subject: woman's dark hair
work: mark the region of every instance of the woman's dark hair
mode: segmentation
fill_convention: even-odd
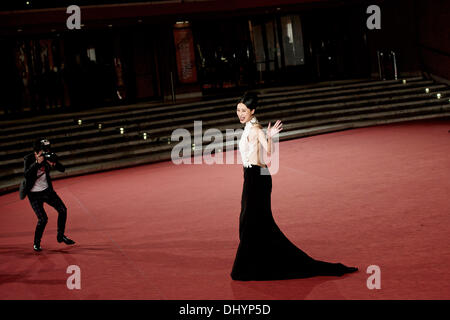
[[[238,102],[239,103],[243,103],[248,109],[252,110],[256,109],[256,108],[258,104],[258,97],[257,93],[253,92],[246,92],[240,99]]]

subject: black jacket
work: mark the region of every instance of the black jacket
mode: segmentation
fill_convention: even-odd
[[[49,173],[52,167],[45,160],[40,164],[37,163],[33,152],[24,157],[24,179],[20,186],[19,193],[20,199],[24,199],[28,194],[34,185],[37,179],[37,174],[40,167],[45,166],[46,168],[46,176],[49,190],[53,190],[52,182]],[[57,161],[54,168],[61,172],[65,172],[65,167],[58,161]]]

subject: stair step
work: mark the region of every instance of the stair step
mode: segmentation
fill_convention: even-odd
[[[188,102],[178,104],[148,103],[111,107],[66,114],[48,115],[14,121],[0,121],[0,193],[16,190],[23,177],[23,157],[30,152],[32,140],[38,135],[43,135],[52,141],[54,149],[66,167],[66,173],[51,173],[57,179],[65,177],[161,161],[169,160],[173,147],[178,141],[169,142],[174,129],[186,128],[194,139],[194,121],[202,120],[202,137],[207,129],[216,128],[224,134],[227,129],[234,129],[236,137],[231,142],[212,145],[208,142],[203,142],[203,147],[231,148],[236,150],[242,126],[236,119],[235,108],[238,96],[225,98]],[[354,128],[407,121],[450,117],[450,89],[447,85],[413,76],[404,83],[399,80],[378,81],[357,79],[309,85],[261,89],[258,118],[265,128],[268,122],[279,118],[284,122],[283,129],[279,136],[280,141]],[[126,128],[123,135],[118,132],[119,127]],[[83,119],[83,125],[77,126],[77,119]],[[147,132],[147,140],[142,139],[142,132]],[[97,128],[97,123],[102,123],[102,131]],[[435,98],[438,91],[443,99]],[[425,94],[425,88],[429,88],[430,92]],[[186,142],[190,150],[190,143]]]
[[[367,108],[358,109],[360,113],[348,115],[344,115],[349,110],[339,110],[334,112],[332,116],[322,116],[328,113],[320,113],[304,116],[298,116],[291,118],[289,122],[283,125],[285,132],[302,128],[306,128],[357,121],[383,118],[412,116],[416,114],[424,114],[433,112],[440,113],[450,111],[450,104],[441,104],[424,107],[422,102],[415,102],[419,107],[402,110],[391,110],[386,106],[384,106],[387,111],[367,113]],[[126,157],[132,154],[149,154],[153,152],[158,152],[171,149],[173,144],[162,143],[156,144],[149,143],[144,140],[138,140],[130,142],[127,141],[122,143],[110,145],[103,145],[83,150],[73,150],[60,153],[60,159],[67,166],[74,165],[91,161],[104,161],[105,159]],[[6,160],[0,162],[1,167],[0,174],[6,176],[23,173],[23,169],[21,159]],[[218,128],[223,134],[228,127]],[[323,119],[319,119],[321,115]]]
[[[13,123],[4,123],[0,122],[0,133],[15,130],[21,130],[35,128],[38,130],[41,128],[50,127],[56,124],[63,123],[67,125],[75,123],[73,121],[81,118],[85,120],[95,121],[99,121],[103,119],[117,115],[121,116],[124,110],[129,115],[150,112],[159,112],[163,111],[170,112],[183,109],[189,110],[193,107],[201,107],[209,105],[215,105],[223,103],[233,102],[237,101],[238,97],[224,99],[205,101],[173,105],[154,105],[150,108],[144,108],[140,104],[138,108],[131,106],[125,110],[120,109],[116,110],[113,109],[108,112],[92,112],[92,114],[78,113],[68,114],[65,119],[61,119],[62,115],[58,115],[52,122],[47,117],[46,121],[39,121],[39,119],[26,125],[17,125]],[[384,88],[389,87],[389,85],[398,87],[405,86],[399,83],[399,80],[389,80],[387,81],[373,81],[351,85],[352,87],[357,88],[367,87]],[[317,92],[323,96],[323,91],[332,91],[336,92],[341,89],[350,89],[349,87],[343,86],[336,86],[334,87],[321,87],[313,89],[315,91],[309,91],[306,89],[290,92],[289,94],[304,93],[312,95]],[[420,78],[413,81],[408,81],[407,86],[422,84],[423,85],[432,84],[432,80],[424,80]],[[281,99],[289,99],[287,93],[277,93],[267,96],[279,95]],[[265,104],[265,95],[260,96],[261,103]],[[293,98],[298,98],[298,95]]]
[[[160,124],[161,125],[182,120],[195,119],[201,111],[191,110],[189,116],[183,111],[179,111],[164,113],[159,113],[157,117],[150,115],[123,118],[123,114],[120,119],[110,120],[102,120],[103,127],[102,132],[112,132],[122,126],[127,127],[131,123],[139,122],[141,127]],[[72,125],[60,128],[52,128],[45,130],[31,131],[27,131],[14,134],[9,134],[5,137],[0,137],[0,142],[5,148],[16,143],[10,139],[33,139],[37,134],[49,136],[55,139],[77,135],[98,133],[98,129],[95,123],[86,123],[82,126],[78,126],[72,120]],[[364,98],[377,98],[391,95],[416,92],[422,94],[421,88],[405,88],[391,92],[385,92],[381,93],[377,92],[361,93],[350,95],[342,95],[331,98],[320,98],[290,102],[272,104],[269,108],[278,107],[292,107],[297,105],[320,104],[324,104],[334,102],[359,99]],[[211,107],[211,106],[201,110],[209,117],[219,116],[230,113],[227,105],[225,108]],[[436,92],[447,87],[444,85],[429,85],[430,92]],[[259,110],[267,109],[269,107],[262,105]]]
[[[434,114],[410,116],[399,117],[390,119],[379,119],[355,121],[337,124],[317,126],[315,127],[293,130],[286,132],[281,132],[279,139],[281,141],[316,135],[320,134],[370,126],[421,120],[441,118],[450,118],[450,110],[439,114]],[[146,155],[139,155],[135,157],[118,160],[105,161],[99,164],[79,165],[71,168],[67,168],[65,173],[52,173],[52,178],[57,179],[67,177],[128,167],[170,160],[170,152],[161,152],[159,153],[153,153]],[[20,183],[22,179],[22,175],[6,180],[0,179],[0,193],[4,193],[8,192],[17,191]],[[234,142],[234,147],[237,148],[237,142]]]
[[[422,100],[415,100],[411,102],[407,102],[384,104],[375,105],[370,103],[374,100],[357,100],[348,102],[336,103],[328,105],[322,105],[306,106],[299,108],[291,109],[281,108],[285,111],[270,110],[264,111],[260,111],[260,119],[275,117],[283,118],[288,116],[290,121],[297,117],[304,118],[316,116],[323,116],[327,115],[331,116],[337,113],[360,112],[381,110],[391,108],[405,106],[413,106],[421,103],[428,104],[435,104],[443,100],[431,99],[428,94],[424,93],[416,96],[404,95],[406,96],[397,96],[394,98],[387,98],[377,99],[376,102],[388,102],[401,101],[409,97],[413,97]],[[131,131],[134,135],[130,141],[125,141],[124,137],[115,137],[101,135],[90,138],[84,139],[85,144],[90,141],[92,145],[93,141],[102,142],[101,148],[108,144],[117,143],[135,143],[135,138],[142,140],[141,138],[136,136],[137,131]],[[29,145],[17,149],[1,151],[0,154],[4,160],[0,162],[0,166],[10,159],[7,158],[21,156],[29,151]],[[78,141],[70,141],[64,144],[66,147],[77,146],[77,150],[72,148],[67,154],[74,153],[83,148]],[[225,122],[228,126],[236,123],[235,116],[233,115],[227,118],[217,119],[221,122]],[[450,90],[441,90],[443,96],[450,94]],[[158,132],[148,130],[149,137],[153,136]],[[165,127],[170,132],[174,127]],[[211,126],[219,124],[217,122],[213,123],[209,123]],[[62,155],[67,151],[58,151]],[[353,106],[363,105],[358,108]],[[89,149],[93,147],[86,147]]]

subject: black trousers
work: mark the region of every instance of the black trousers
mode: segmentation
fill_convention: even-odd
[[[64,235],[66,222],[67,218],[67,209],[63,202],[54,190],[47,189],[39,192],[29,192],[28,197],[31,205],[37,217],[38,221],[36,227],[34,241],[36,243],[40,243],[45,228],[48,221],[48,217],[44,209],[43,203],[46,203],[55,209],[58,213],[58,218],[57,222],[58,230],[58,236]]]

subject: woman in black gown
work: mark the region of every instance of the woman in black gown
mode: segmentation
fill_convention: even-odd
[[[252,93],[246,93],[240,100],[237,106],[237,114],[241,123],[246,125],[239,144],[240,150],[244,167],[244,180],[241,204],[239,231],[240,240],[231,274],[232,279],[244,281],[253,280],[276,280],[302,278],[317,276],[339,276],[359,270],[353,267],[348,267],[340,263],[333,263],[316,260],[295,246],[280,230],[273,218],[271,210],[271,200],[272,180],[268,169],[263,160],[262,154],[264,150],[270,155],[272,147],[272,137],[282,130],[282,123],[278,120],[272,128],[269,123],[266,136],[254,115],[257,104],[257,95]]]

